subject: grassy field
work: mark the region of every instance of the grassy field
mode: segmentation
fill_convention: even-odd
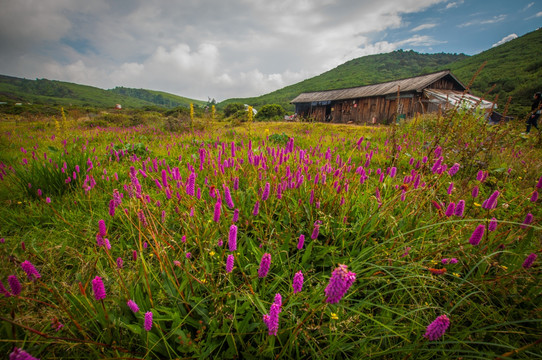
[[[0,126],[0,293],[0,354],[4,359],[16,348],[42,359],[96,358],[278,358],[473,359],[502,358],[529,359],[542,358],[541,274],[542,228],[541,224],[542,144],[539,135],[521,136],[523,122],[489,126],[475,114],[454,111],[444,116],[421,117],[393,127],[366,127],[312,123],[245,123],[238,125],[198,118],[190,125],[177,126],[155,117],[138,126],[90,126],[77,119],[16,119],[3,117]]]

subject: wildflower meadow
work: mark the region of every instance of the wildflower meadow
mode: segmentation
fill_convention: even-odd
[[[491,126],[479,115],[456,109],[448,113],[419,116],[396,125],[374,127],[312,123],[229,123],[207,118],[194,119],[190,127],[170,130],[159,119],[145,123],[89,127],[69,114],[56,122],[49,118],[3,119],[0,123],[0,357],[13,359],[108,358],[114,359],[273,358],[485,359],[490,358],[536,359],[542,357],[542,209],[542,144],[539,138],[519,136],[524,124],[513,122]]]

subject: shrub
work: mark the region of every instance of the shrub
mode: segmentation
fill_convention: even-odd
[[[244,111],[245,109],[244,105],[241,103],[233,103],[229,104],[225,107],[224,112],[225,117],[229,117],[239,112],[240,111]]]
[[[255,117],[257,121],[282,120],[285,114],[286,114],[286,110],[280,105],[276,104],[267,104],[269,105],[264,105],[258,112]]]

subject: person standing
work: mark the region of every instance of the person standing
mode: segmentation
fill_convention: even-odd
[[[541,112],[542,102],[541,94],[542,93],[538,92],[534,94],[533,98],[533,102],[531,107],[531,111],[528,120],[527,118],[527,123],[526,133],[527,135],[530,131],[532,126],[535,127],[540,133],[540,129],[538,127],[538,119],[540,115]]]

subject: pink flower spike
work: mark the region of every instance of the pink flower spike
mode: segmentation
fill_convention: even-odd
[[[293,285],[294,294],[295,294],[302,291],[303,284],[304,280],[304,277],[302,271],[299,271],[294,275],[292,287]]]
[[[146,312],[144,316],[144,330],[148,332],[149,331],[152,329],[153,323],[153,314],[150,310],[149,312]]]
[[[431,341],[437,340],[443,336],[448,328],[450,324],[449,318],[445,315],[441,315],[434,320],[427,328],[424,337]]]
[[[96,276],[92,281],[92,287],[95,299],[99,301],[105,299],[106,295],[105,287],[103,283],[102,278],[98,276]]]
[[[484,234],[485,230],[485,225],[481,224],[477,226],[477,227],[472,234],[469,240],[469,243],[474,246],[477,246],[480,242]]]
[[[25,271],[29,280],[35,280],[41,278],[41,276],[32,263],[27,260],[20,264],[22,269]]]
[[[268,253],[264,253],[261,259],[260,266],[258,270],[258,277],[263,278],[267,276],[270,267],[271,261],[271,255]]]
[[[338,303],[346,293],[356,279],[356,274],[352,272],[348,271],[347,265],[339,265],[333,272],[328,285],[325,290],[326,298],[327,296],[326,302],[331,304]]]
[[[130,309],[132,312],[137,313],[139,310],[139,308],[137,304],[132,300],[128,300],[127,305]]]
[[[230,254],[231,255],[228,255],[226,262],[226,271],[227,273],[231,273],[233,269],[234,265],[234,255]]]

